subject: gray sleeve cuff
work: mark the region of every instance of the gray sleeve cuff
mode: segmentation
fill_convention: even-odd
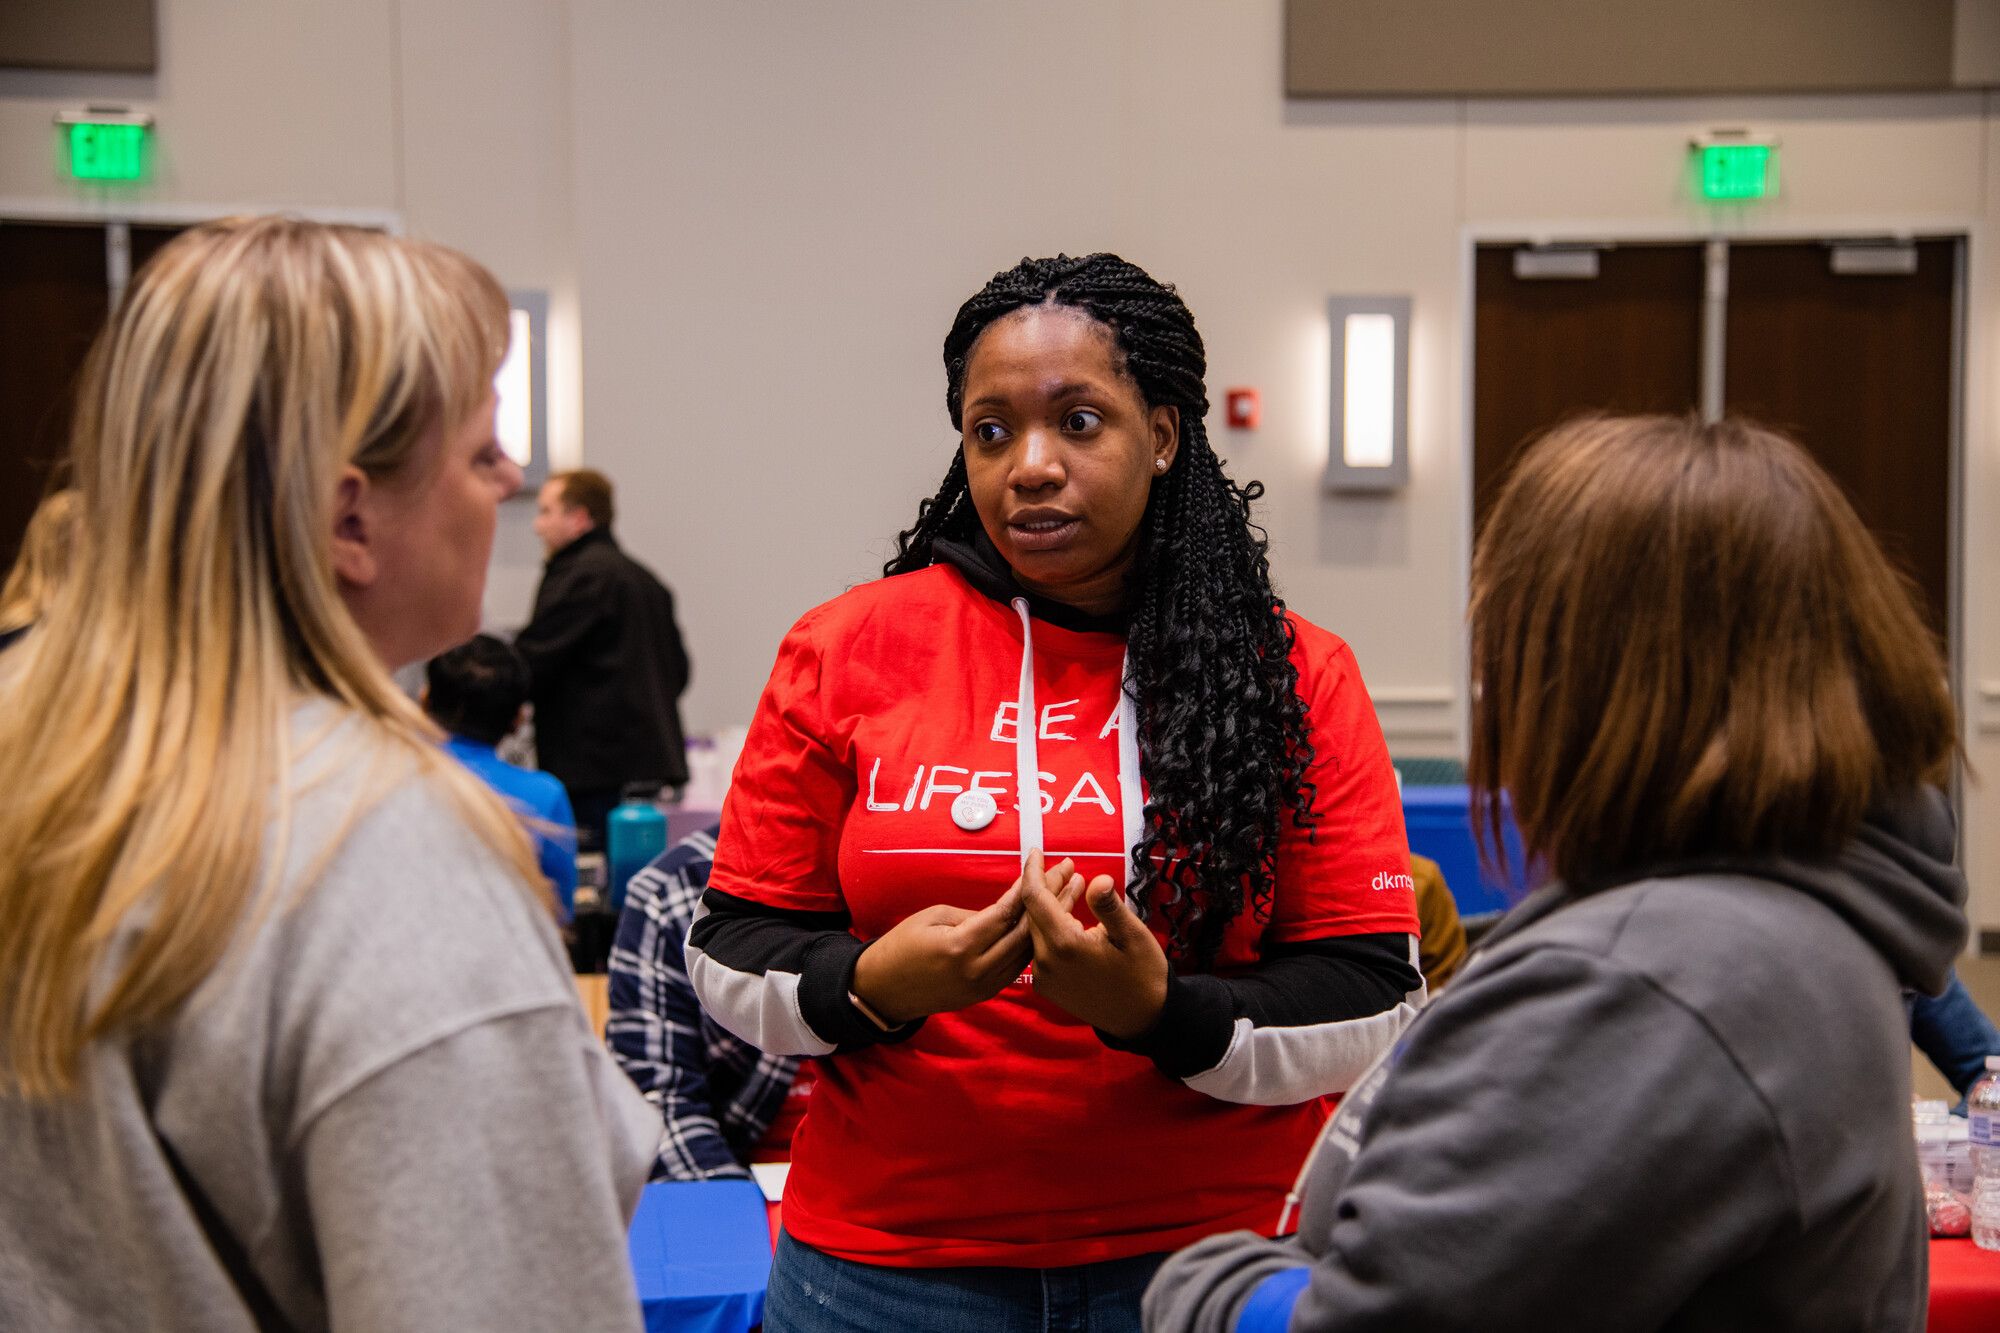
[[[1143,1321],[1148,1333],[1231,1333],[1244,1303],[1263,1281],[1282,1271],[1313,1262],[1293,1238],[1271,1240],[1244,1230],[1209,1237],[1171,1257],[1154,1276],[1143,1297]]]

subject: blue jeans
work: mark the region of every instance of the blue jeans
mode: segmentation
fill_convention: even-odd
[[[958,1267],[919,1269],[884,1267],[835,1258],[780,1233],[770,1274],[764,1317],[765,1333],[1073,1333],[1141,1333],[1140,1300],[1146,1286],[1167,1255],[1162,1253],[1061,1268]]]

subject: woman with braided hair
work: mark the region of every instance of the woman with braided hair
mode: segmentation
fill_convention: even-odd
[[[964,304],[944,345],[948,406],[960,447],[884,575],[805,615],[785,639],[736,772],[710,883],[687,946],[691,978],[719,1022],[767,1051],[823,1057],[822,1074],[795,1146],[766,1318],[775,1330],[1137,1329],[1139,1295],[1165,1250],[1232,1227],[1273,1233],[1291,1178],[1336,1095],[1389,1046],[1421,1001],[1408,854],[1392,769],[1355,661],[1341,640],[1287,612],[1271,587],[1263,537],[1250,518],[1262,487],[1231,482],[1205,436],[1204,346],[1183,301],[1136,266],[1105,254],[1022,261]]]

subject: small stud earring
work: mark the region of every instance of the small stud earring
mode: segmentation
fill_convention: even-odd
[[[1168,465],[1167,459],[1155,459],[1155,466],[1156,470],[1164,471]]]

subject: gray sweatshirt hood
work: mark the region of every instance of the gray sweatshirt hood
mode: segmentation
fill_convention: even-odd
[[[1965,875],[1954,863],[1957,825],[1947,798],[1935,788],[1924,784],[1875,803],[1854,840],[1839,854],[1819,861],[1786,857],[1703,857],[1641,867],[1578,891],[1556,883],[1534,893],[1486,937],[1488,947],[1590,894],[1637,880],[1695,874],[1747,874],[1795,887],[1831,909],[1888,961],[1902,986],[1933,996],[1945,989],[1953,962],[1964,946],[1968,929],[1963,910],[1968,891]]]
[[[1341,1103],[1302,1174],[1296,1236],[1275,1240],[1242,1231],[1208,1238],[1165,1263],[1145,1296],[1148,1333],[1420,1333],[1471,1328],[1559,1333],[1921,1333],[1925,1312],[1927,1229],[1909,1127],[1909,988],[1938,992],[1964,936],[1965,877],[1952,866],[1954,823],[1943,795],[1926,787],[1880,803],[1845,850],[1829,858],[1724,858],[1647,867],[1577,891],[1556,883],[1530,896],[1489,935],[1464,969]],[[1287,1267],[1309,1269],[1286,1318],[1249,1318],[1250,1296]]]

